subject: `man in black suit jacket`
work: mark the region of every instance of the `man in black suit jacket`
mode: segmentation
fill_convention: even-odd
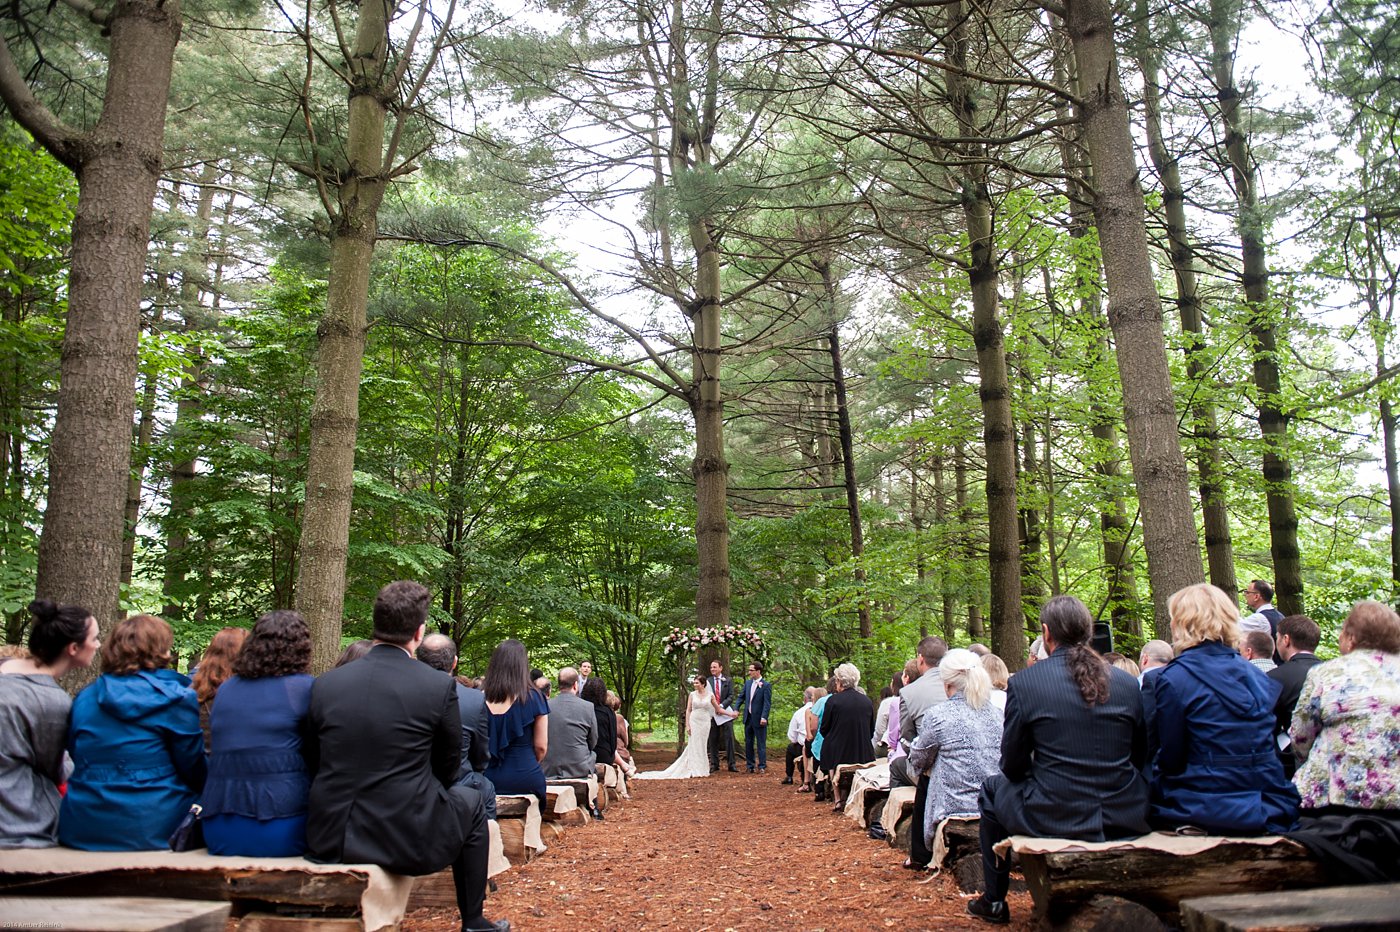
[[[969,902],[968,913],[996,924],[1010,922],[1005,898],[1009,883],[1009,862],[994,855],[994,844],[1014,834],[1096,841],[1146,834],[1149,789],[1141,771],[1146,759],[1147,739],[1139,686],[1133,676],[1104,662],[1089,646],[1093,630],[1092,617],[1082,603],[1070,595],[1050,598],[1041,611],[1042,637],[1049,657],[1012,676],[1008,684],[999,774],[988,777],[982,789],[980,831],[985,883],[984,896]],[[1077,672],[1088,682],[1088,693],[1078,684]]]
[[[1284,767],[1286,776],[1291,779],[1297,768],[1297,761],[1290,742],[1277,740],[1287,738],[1295,708],[1310,669],[1321,661],[1314,654],[1320,640],[1320,628],[1306,615],[1290,615],[1278,622],[1278,636],[1276,649],[1283,662],[1265,675],[1281,684],[1282,690],[1275,704],[1275,738]]]
[[[509,922],[491,922],[482,916],[490,840],[481,797],[474,788],[453,785],[458,775],[462,741],[460,712],[453,678],[414,659],[413,653],[424,637],[430,592],[418,583],[399,581],[383,587],[374,605],[374,644],[364,658],[319,676],[312,689],[309,722],[308,756],[312,772],[307,829],[308,858],[322,862],[376,864],[391,872],[412,875],[431,874],[451,865],[463,930],[509,932]]]
[[[414,653],[418,660],[453,677],[461,722],[462,741],[460,766],[456,783],[476,789],[481,795],[487,819],[495,819],[497,815],[495,787],[483,776],[489,761],[489,713],[482,690],[463,685],[454,675],[458,660],[457,646],[452,639],[440,632],[426,635]]]
[[[724,745],[727,761],[728,771],[737,772],[736,761],[736,745],[734,737],[734,720],[732,719],[722,724],[715,724],[710,731],[707,743],[711,772],[719,770],[719,752],[721,741]],[[710,674],[707,681],[711,690],[718,699],[720,706],[728,710],[733,710],[735,696],[731,679],[723,673],[723,666],[717,659],[710,663]]]

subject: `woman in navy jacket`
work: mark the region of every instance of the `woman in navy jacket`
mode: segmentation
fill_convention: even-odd
[[[59,841],[65,846],[89,850],[153,850],[166,848],[169,837],[194,802],[205,781],[206,767],[197,696],[187,677],[168,668],[173,637],[170,627],[156,616],[138,615],[120,621],[102,647],[103,676],[76,696],[72,707],[68,747],[76,766],[60,810]]]
[[[1173,829],[1189,825],[1217,834],[1257,835],[1286,832],[1296,825],[1300,794],[1286,778],[1272,743],[1273,709],[1280,687],[1234,650],[1239,634],[1237,608],[1222,590],[1207,584],[1197,584],[1176,592],[1168,604],[1176,658],[1150,682],[1156,704],[1148,724],[1152,768],[1150,820],[1155,827]]]

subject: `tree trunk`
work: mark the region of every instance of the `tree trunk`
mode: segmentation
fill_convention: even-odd
[[[1039,609],[1044,600],[1044,588],[1041,577],[1042,531],[1040,510],[1024,503],[1019,510],[1019,522],[1022,580],[1023,619],[1027,630],[1037,630]],[[1022,478],[1029,482],[1036,482],[1039,471],[1036,453],[1036,436],[1033,424],[1029,419],[1023,426],[1023,437],[1021,446]]]
[[[1158,53],[1153,46],[1146,3],[1139,0],[1137,8],[1137,61],[1144,78],[1143,107],[1149,154],[1160,179],[1171,261],[1176,288],[1176,303],[1184,337],[1183,344],[1187,375],[1193,385],[1202,386],[1211,377],[1196,270],[1196,251],[1188,232],[1185,209],[1185,197],[1177,159],[1168,152],[1163,135],[1158,80]],[[1228,594],[1232,600],[1238,598],[1231,533],[1227,508],[1224,468],[1216,410],[1208,391],[1193,390],[1190,411],[1193,456],[1196,466],[1202,514],[1202,525],[1210,582]]]
[[[0,95],[17,121],[78,177],[79,197],[73,227],[67,316],[62,347],[58,404],[49,454],[49,490],[39,549],[37,595],[90,609],[106,635],[117,618],[125,501],[130,470],[141,296],[153,203],[162,164],[166,109],[174,52],[182,29],[180,0],[127,0],[114,6],[104,27],[108,35],[108,68],[101,115],[90,131],[80,134],[65,126],[33,97],[11,58],[8,45],[0,40]],[[69,685],[88,681],[98,673],[95,666],[76,673]]]
[[[1263,220],[1257,194],[1257,172],[1240,112],[1240,92],[1234,81],[1234,51],[1239,35],[1240,5],[1230,0],[1212,0],[1211,11],[1212,68],[1218,96],[1226,155],[1232,172],[1237,205],[1237,220],[1242,247],[1243,281],[1259,421],[1263,444],[1262,466],[1269,523],[1276,606],[1285,616],[1304,612],[1303,588],[1291,465],[1288,455],[1288,419],[1280,403],[1281,383],[1272,305],[1270,301]]]
[[[932,459],[934,483],[935,519],[942,545],[939,549],[938,575],[942,606],[941,633],[947,643],[952,643],[955,632],[956,593],[951,583],[958,557],[946,543],[953,535],[948,534],[948,493],[945,483],[944,457],[941,452]]]
[[[176,416],[168,434],[172,455],[167,521],[165,571],[162,588],[164,617],[171,622],[184,618],[184,588],[187,560],[184,552],[188,540],[186,529],[191,512],[189,492],[197,470],[196,451],[188,436],[192,424],[197,421],[203,408],[204,374],[205,361],[202,350],[196,347],[189,350],[176,403]],[[205,164],[200,180],[200,192],[196,209],[196,234],[207,242],[202,264],[207,271],[207,279],[203,284],[187,278],[181,285],[180,300],[184,331],[188,334],[205,329],[209,326],[200,298],[201,284],[209,290],[214,310],[219,307],[229,220],[234,198],[226,198],[219,248],[215,251],[207,241],[219,168],[215,161]]]
[[[159,380],[154,373],[148,373],[143,382],[133,440],[123,524],[124,530],[119,585],[124,588],[130,586],[134,565],[134,554],[145,473],[151,460],[150,445],[154,430],[156,400]],[[153,332],[157,330],[163,318],[162,303],[169,285],[168,276],[161,275],[163,282],[157,288],[158,296],[151,325]]]
[[[850,530],[852,559],[855,565],[855,578],[859,595],[857,605],[859,637],[869,639],[873,634],[870,607],[866,597],[866,573],[862,563],[864,550],[863,530],[860,512],[859,495],[854,467],[852,430],[847,401],[845,380],[839,338],[839,324],[834,323],[828,333],[828,349],[831,357],[840,447],[842,454],[845,486]],[[828,295],[834,293],[834,284],[831,280],[829,266],[824,265],[822,272]]]
[[[730,608],[727,507],[728,463],[725,456],[723,415],[724,403],[720,374],[722,342],[721,321],[722,314],[719,251],[712,239],[709,224],[701,219],[691,221],[691,239],[697,258],[697,295],[692,311],[695,346],[692,359],[691,407],[696,429],[696,450],[692,468],[696,489],[696,527],[699,571],[696,601],[698,626],[707,627],[728,624]]]
[[[999,306],[998,283],[999,275],[985,145],[973,144],[963,154],[962,207],[968,231],[970,253],[969,274],[973,312],[972,327],[977,356],[985,452],[992,649],[1005,660],[1022,652],[1022,618],[1015,437],[1005,345]],[[946,73],[947,90],[962,136],[972,139],[981,135],[970,82],[960,73],[967,69],[967,28],[961,2],[948,7],[950,58],[955,68]]]
[[[312,630],[314,671],[329,670],[339,653],[344,601],[358,413],[358,396],[365,344],[369,276],[377,229],[377,215],[386,187],[385,144],[386,101],[398,90],[386,82],[393,72],[386,65],[389,4],[383,0],[362,3],[351,57],[346,66],[355,81],[350,92],[346,162],[336,190],[337,209],[332,221],[330,270],[326,309],[318,327],[317,382],[310,423],[305,504],[298,553],[296,604]]]
[[[1139,491],[1157,634],[1169,631],[1166,601],[1179,588],[1204,580],[1188,485],[1189,476],[1180,444],[1166,352],[1161,309],[1148,252],[1144,210],[1126,104],[1120,80],[1113,30],[1112,5],[1106,0],[1066,0],[1066,25],[1079,67],[1084,135],[1094,173],[1094,204],[1109,298],[1108,316],[1115,338],[1131,458]]]

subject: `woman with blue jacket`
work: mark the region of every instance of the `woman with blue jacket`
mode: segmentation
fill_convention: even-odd
[[[138,615],[120,621],[102,647],[103,675],[74,699],[71,715],[68,744],[75,768],[60,810],[59,841],[64,846],[88,850],[153,850],[166,848],[171,834],[193,804],[205,781],[206,767],[197,696],[187,677],[167,668],[173,639],[169,624],[151,615]]]
[[[1280,687],[1234,649],[1239,636],[1237,607],[1222,590],[1207,584],[1197,584],[1174,593],[1168,604],[1174,646],[1178,655],[1146,687],[1154,690],[1155,704],[1148,723],[1151,794],[1150,822],[1156,827],[1170,830],[1190,825],[1213,834],[1254,835],[1281,833],[1292,829],[1298,820],[1299,794],[1286,777],[1273,745],[1274,707]]]

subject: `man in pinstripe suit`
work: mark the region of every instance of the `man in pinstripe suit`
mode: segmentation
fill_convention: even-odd
[[[1070,595],[1050,599],[1041,610],[1042,637],[1049,656],[1009,680],[999,773],[988,778],[982,789],[980,833],[985,881],[985,894],[968,903],[968,913],[995,924],[1010,922],[1005,898],[1009,883],[1009,862],[994,855],[993,845],[1014,834],[1096,841],[1146,834],[1149,791],[1141,770],[1146,760],[1146,733],[1139,687],[1133,676],[1106,663],[1090,646],[1093,621],[1085,605]]]

